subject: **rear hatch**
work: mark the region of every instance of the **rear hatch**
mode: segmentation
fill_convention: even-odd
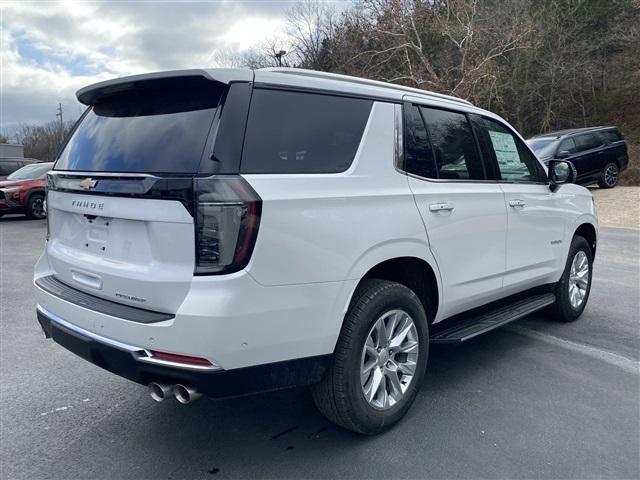
[[[198,218],[197,178],[209,176],[214,173],[234,173],[213,156],[214,132],[220,129],[220,113],[230,87],[205,75],[190,75],[116,82],[100,88],[80,90],[78,97],[90,105],[68,139],[48,179],[48,210],[49,236],[47,251],[50,265],[56,278],[67,285],[98,297],[141,308],[175,314],[187,294],[197,264]]]

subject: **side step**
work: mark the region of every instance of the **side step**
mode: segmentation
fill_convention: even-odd
[[[554,303],[556,296],[552,293],[547,293],[543,294],[539,294],[516,301],[507,305],[503,305],[498,308],[463,321],[434,335],[430,339],[430,343],[439,344],[447,344],[460,343],[471,339],[540,310]]]

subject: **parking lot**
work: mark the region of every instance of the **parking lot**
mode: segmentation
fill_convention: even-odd
[[[574,324],[555,324],[537,315],[458,347],[432,348],[427,378],[412,410],[397,427],[378,437],[361,437],[332,426],[315,409],[306,389],[221,401],[202,400],[184,407],[171,400],[158,405],[149,398],[145,388],[103,371],[44,339],[36,320],[31,280],[32,268],[42,248],[46,223],[16,217],[0,218],[0,257],[1,478],[64,478],[278,478],[638,478],[640,474],[640,231],[624,229],[601,229],[590,302],[582,318]]]

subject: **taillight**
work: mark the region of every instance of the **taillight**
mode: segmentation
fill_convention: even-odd
[[[262,202],[259,196],[243,178],[238,176],[216,176],[194,179],[196,217],[195,222],[196,256],[195,275],[231,273],[240,270],[248,264],[256,240],[260,218]]]

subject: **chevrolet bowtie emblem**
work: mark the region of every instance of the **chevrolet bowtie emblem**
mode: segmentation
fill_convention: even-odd
[[[87,178],[79,182],[79,186],[86,190],[88,190],[94,187],[97,183],[97,181],[90,178]]]

